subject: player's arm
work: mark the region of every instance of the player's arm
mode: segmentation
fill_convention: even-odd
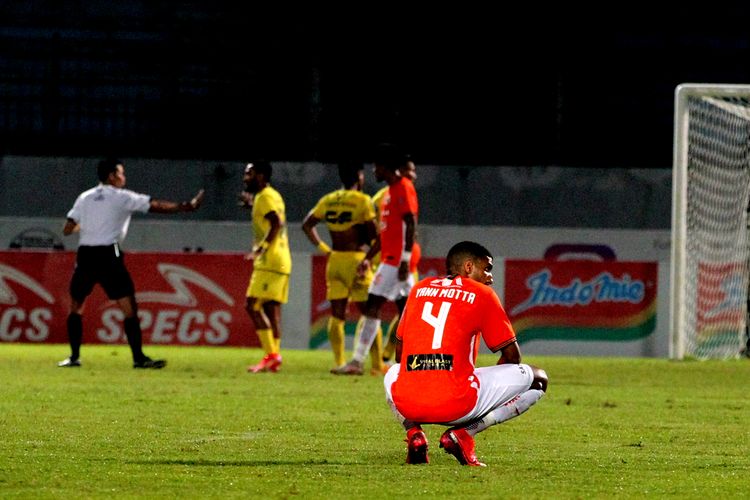
[[[325,255],[331,253],[331,249],[325,242],[321,240],[317,231],[316,226],[321,220],[314,215],[313,211],[310,211],[303,220],[302,229],[307,237],[311,242],[314,245]]]
[[[269,221],[270,227],[263,240],[257,243],[257,245],[253,248],[252,253],[245,257],[248,259],[257,259],[264,253],[276,238],[281,228],[281,222],[278,214],[274,211],[270,211],[264,215],[264,218]]]
[[[408,303],[414,303],[416,292],[416,287],[414,287],[409,294],[406,305],[404,306],[395,336],[395,362],[399,364],[402,356],[403,342],[403,338],[407,333],[408,325],[414,321],[411,314],[411,310]],[[422,321],[420,318],[418,321]]]
[[[498,365],[505,364],[521,364],[521,356],[520,349],[518,343],[515,341],[505,346],[501,351],[501,356],[497,362]]]
[[[357,269],[358,276],[363,277],[370,267],[371,262],[375,255],[379,252],[381,247],[379,234],[376,233],[374,237],[373,242],[370,248],[367,252],[365,256],[358,266]]]
[[[166,213],[193,212],[199,208],[204,198],[204,191],[202,188],[190,201],[178,202],[163,200],[153,199],[150,201],[149,212],[158,213]]]
[[[263,240],[270,245],[276,238],[281,228],[281,221],[276,211],[270,211],[263,217],[270,222],[270,229]]]
[[[403,343],[402,340],[397,337],[396,336],[395,343],[395,361],[396,363],[400,363],[402,352]]]
[[[416,227],[416,219],[413,213],[404,213],[403,218],[405,227],[404,244],[404,249],[402,253],[401,261],[399,266],[398,277],[399,281],[405,281],[409,274],[409,264],[411,257],[412,250],[415,239]]]
[[[375,224],[375,219],[369,220],[362,223],[363,230],[363,236],[366,241],[370,246],[370,247],[374,246],[377,239],[378,233],[377,228]],[[373,257],[374,256],[377,252],[373,253]],[[379,245],[379,239],[378,242]]]
[[[63,234],[66,236],[80,231],[80,226],[77,222],[72,219],[68,218],[65,223],[63,229]]]

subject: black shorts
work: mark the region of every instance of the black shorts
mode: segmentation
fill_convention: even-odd
[[[72,298],[81,304],[92,291],[94,286],[98,283],[102,286],[110,300],[115,300],[134,295],[135,291],[133,282],[129,273],[124,264],[124,256],[116,245],[107,246],[80,246],[77,253],[76,264],[70,286],[70,293]]]

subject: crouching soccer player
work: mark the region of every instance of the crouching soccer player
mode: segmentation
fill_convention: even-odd
[[[485,466],[476,458],[474,436],[479,432],[517,416],[526,411],[542,397],[547,387],[547,376],[544,370],[521,362],[521,356],[514,331],[498,297],[492,289],[492,257],[488,250],[477,243],[465,241],[452,246],[446,259],[447,277],[423,279],[411,290],[396,338],[396,363],[391,367],[384,378],[386,398],[392,410],[407,432],[407,464],[428,463],[428,442],[421,424],[440,424],[450,426],[440,437],[440,447],[455,456],[462,465]],[[480,335],[493,352],[502,351],[496,366],[475,368]]]

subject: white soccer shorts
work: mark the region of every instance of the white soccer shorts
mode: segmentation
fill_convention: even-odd
[[[534,376],[532,368],[526,364],[505,364],[475,368],[474,374],[479,381],[479,386],[476,403],[473,409],[462,417],[444,424],[461,426],[482,418],[491,411],[530,389]],[[393,364],[384,377],[384,383],[387,401],[393,410],[397,412],[392,398],[391,387],[398,377],[400,364]],[[399,413],[400,420],[403,421],[403,417]]]
[[[412,273],[408,273],[406,281],[399,281],[398,276],[398,267],[389,264],[381,263],[379,264],[369,288],[368,293],[386,298],[391,301],[396,301],[397,299],[407,297],[414,285],[414,277]]]

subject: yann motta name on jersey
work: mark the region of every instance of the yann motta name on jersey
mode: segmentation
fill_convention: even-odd
[[[415,293],[416,297],[427,297],[453,299],[462,301],[473,304],[476,298],[476,294],[472,292],[461,289],[462,285],[462,281],[460,277],[452,279],[443,278],[439,279],[435,279],[430,282],[430,286],[426,286],[418,287]]]

